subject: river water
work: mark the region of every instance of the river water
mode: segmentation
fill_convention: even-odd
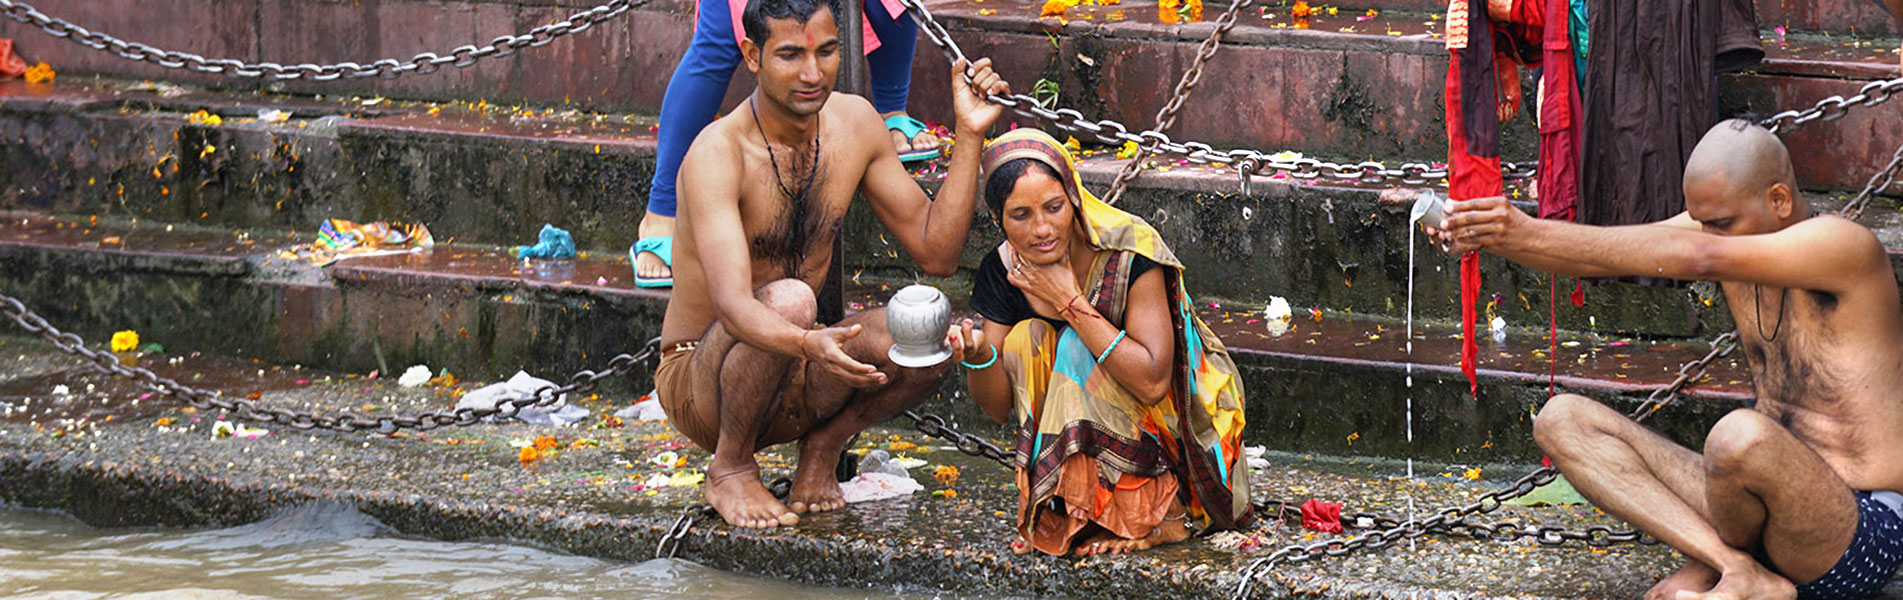
[[[303,506],[258,523],[223,529],[103,529],[91,527],[64,515],[0,507],[0,598],[69,599],[115,598],[268,599],[498,598],[791,599],[801,600],[924,599],[937,597],[925,590],[884,588],[843,589],[814,587],[729,573],[678,560],[654,560],[636,564],[587,558],[504,543],[435,541],[405,537],[350,507],[320,504]]]

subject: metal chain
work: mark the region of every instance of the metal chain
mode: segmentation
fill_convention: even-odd
[[[12,296],[0,294],[0,312],[29,332],[37,334],[62,351],[85,359],[91,367],[107,374],[132,379],[160,394],[177,398],[196,408],[221,410],[241,419],[277,424],[301,430],[324,429],[346,432],[373,430],[384,434],[404,429],[427,431],[446,425],[469,426],[489,417],[514,417],[523,407],[548,406],[568,395],[585,393],[597,387],[601,380],[626,375],[658,352],[659,337],[649,340],[636,354],[621,354],[611,359],[604,370],[582,370],[571,376],[566,385],[541,387],[530,396],[502,402],[491,408],[461,408],[403,416],[392,415],[367,417],[348,412],[334,417],[307,412],[263,407],[250,399],[225,397],[221,392],[190,387],[141,367],[127,367],[113,354],[92,349],[77,335],[59,330]]]
[[[1899,146],[1889,165],[1874,175],[1868,182],[1863,190],[1840,211],[1841,215],[1853,220],[1860,216],[1863,210],[1871,199],[1877,194],[1886,190],[1894,184],[1900,168],[1903,168],[1903,146]]]
[[[1448,177],[1447,169],[1424,163],[1406,163],[1395,168],[1373,161],[1341,164],[1308,158],[1281,159],[1250,149],[1222,151],[1202,142],[1176,142],[1160,131],[1150,130],[1133,133],[1124,125],[1114,120],[1090,120],[1077,110],[1069,108],[1048,109],[1040,106],[1035,98],[1021,93],[986,96],[987,101],[1012,109],[1020,115],[1049,122],[1061,129],[1113,145],[1135,142],[1139,148],[1152,153],[1182,155],[1191,163],[1235,165],[1239,174],[1283,172],[1299,179],[1311,180],[1325,178],[1343,181],[1376,182],[1386,180],[1397,180],[1412,184],[1422,184]],[[897,0],[908,8],[924,34],[954,62],[968,59],[947,30],[919,0]],[[1531,178],[1536,172],[1536,162],[1502,162],[1503,176],[1508,179]]]
[[[1404,163],[1395,168],[1376,161],[1342,164],[1307,158],[1282,159],[1251,149],[1220,151],[1202,142],[1176,142],[1157,129],[1131,133],[1125,125],[1113,120],[1089,120],[1080,111],[1069,108],[1050,109],[1039,105],[1033,97],[1020,93],[987,96],[986,100],[1012,109],[1020,115],[1049,122],[1058,128],[1116,146],[1135,141],[1142,152],[1180,154],[1191,163],[1233,165],[1245,184],[1251,175],[1278,171],[1306,181],[1321,178],[1369,183],[1394,180],[1409,184],[1422,184],[1448,177],[1448,169],[1423,163]],[[1856,96],[1826,98],[1808,109],[1784,111],[1759,123],[1780,134],[1812,121],[1841,119],[1852,107],[1878,105],[1903,92],[1903,78],[1867,83]],[[911,13],[929,40],[955,62],[967,58],[945,27],[923,5],[922,0],[899,0]],[[1537,162],[1502,162],[1503,179],[1524,179],[1536,176]]]
[[[131,60],[148,62],[167,68],[238,77],[325,81],[347,78],[381,77],[392,78],[409,73],[424,74],[434,73],[444,66],[466,68],[485,58],[507,57],[524,48],[544,46],[561,37],[587,30],[594,25],[619,16],[652,0],[610,0],[604,4],[573,14],[565,20],[536,27],[523,34],[498,36],[485,46],[465,45],[450,50],[445,56],[425,51],[406,60],[387,58],[367,64],[348,62],[325,65],[308,64],[285,65],[269,62],[249,63],[234,59],[213,59],[194,54],[160,49],[143,43],[131,42],[46,15],[28,4],[14,0],[0,0],[0,14],[19,22],[38,27],[47,34]]]
[[[1218,20],[1217,27],[1201,45],[1192,64],[1178,83],[1171,99],[1157,112],[1155,131],[1161,132],[1169,130],[1173,126],[1184,103],[1199,83],[1208,60],[1218,51],[1223,37],[1236,25],[1241,9],[1253,4],[1253,0],[1232,0],[1231,4]],[[1127,186],[1137,175],[1148,152],[1143,146],[1139,145],[1134,156],[1122,166],[1103,200],[1110,205],[1116,205]]]
[[[1819,101],[1810,108],[1784,111],[1758,122],[1775,133],[1782,133],[1814,121],[1832,121],[1842,118],[1850,108],[1861,106],[1867,107],[1878,105],[1903,92],[1903,77],[1898,79],[1873,81],[1863,86],[1858,94],[1848,98],[1833,96]]]
[[[1006,469],[1015,468],[1015,454],[1002,448],[979,436],[961,433],[949,425],[946,419],[937,415],[929,414],[922,415],[914,411],[907,410],[904,414],[922,434],[952,441],[958,450],[968,455],[993,460]]]
[[[1595,525],[1581,532],[1553,526],[1526,527],[1510,521],[1487,525],[1466,522],[1470,516],[1494,512],[1508,500],[1521,497],[1557,479],[1560,474],[1556,467],[1543,467],[1520,478],[1508,487],[1485,494],[1470,504],[1440,509],[1424,520],[1388,521],[1395,524],[1371,532],[1344,539],[1329,540],[1307,545],[1290,545],[1251,563],[1243,572],[1234,596],[1238,599],[1246,598],[1259,573],[1271,572],[1276,566],[1302,562],[1326,556],[1339,557],[1358,551],[1382,548],[1402,540],[1438,533],[1471,538],[1507,541],[1530,537],[1544,545],[1560,545],[1570,541],[1579,541],[1595,546],[1646,541],[1643,533]],[[1672,382],[1656,390],[1628,416],[1640,422],[1676,399],[1685,389],[1705,376],[1712,364],[1736,350],[1736,332],[1727,332],[1713,340],[1712,347],[1703,357],[1681,366],[1678,377]]]

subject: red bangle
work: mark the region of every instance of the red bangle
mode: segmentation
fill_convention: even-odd
[[[799,343],[799,357],[805,360],[810,360],[805,347],[805,342],[808,336],[813,331],[809,329],[803,329],[801,335]]]

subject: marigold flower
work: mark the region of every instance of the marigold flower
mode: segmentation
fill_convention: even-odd
[[[132,330],[125,330],[114,333],[110,342],[110,349],[114,352],[127,352],[135,350],[139,344],[139,336],[137,332]]]
[[[1311,16],[1315,13],[1305,0],[1298,0],[1291,9],[1291,16],[1297,18],[1306,18]]]
[[[1064,0],[1049,0],[1043,4],[1040,13],[1040,17],[1051,16],[1059,16],[1063,15],[1070,5]]]
[[[547,450],[559,447],[559,442],[551,436],[541,436],[534,439],[532,447],[538,450]]]
[[[526,465],[535,461],[541,458],[540,453],[537,448],[533,446],[521,448],[518,457],[519,462]]]
[[[949,465],[941,465],[934,470],[934,478],[945,485],[954,485],[960,477],[960,471],[958,467]]]
[[[56,71],[45,62],[42,61],[27,71],[24,75],[25,81],[32,84],[47,83],[53,81],[56,76]]]

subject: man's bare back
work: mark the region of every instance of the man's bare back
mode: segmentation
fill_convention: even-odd
[[[1596,227],[1531,219],[1500,197],[1457,203],[1438,236],[1459,251],[1481,249],[1538,268],[1576,277],[1642,276],[1721,281],[1759,396],[1754,409],[1733,411],[1715,424],[1699,452],[1679,445],[1594,400],[1562,394],[1549,401],[1534,421],[1535,439],[1578,490],[1607,512],[1630,522],[1688,556],[1685,567],[1656,584],[1647,598],[1831,597],[1866,593],[1882,585],[1903,557],[1903,497],[1889,493],[1903,487],[1903,417],[1903,304],[1885,250],[1870,230],[1835,216],[1815,216],[1799,194],[1787,151],[1773,134],[1748,122],[1732,121],[1713,128],[1694,151],[1685,172],[1686,213],[1660,223],[1621,227]]]

